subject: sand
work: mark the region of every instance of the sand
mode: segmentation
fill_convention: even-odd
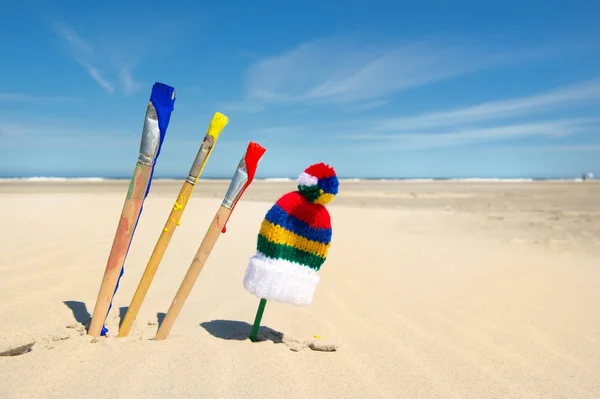
[[[108,319],[109,336],[93,343],[82,327],[90,318],[126,191],[127,182],[0,182],[0,353],[0,398],[101,398],[167,397],[240,398],[596,398],[600,397],[600,184],[593,182],[476,183],[472,182],[342,182],[341,193],[330,207],[334,232],[329,256],[320,273],[322,280],[312,304],[305,308],[269,302],[264,313],[260,342],[252,343],[248,338],[259,300],[243,290],[242,279],[248,258],[254,253],[257,232],[266,211],[280,195],[294,188],[294,183],[255,182],[236,209],[225,234],[221,236],[167,340],[153,341],[158,322],[166,311],[226,190],[227,182],[203,181],[197,186],[128,338],[115,338],[120,323],[182,181],[154,181],[125,266],[125,273]]]

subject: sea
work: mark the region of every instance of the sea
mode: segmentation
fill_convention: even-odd
[[[566,178],[552,177],[519,177],[515,178],[511,177],[440,177],[429,178],[415,177],[399,177],[395,178],[387,177],[339,177],[340,182],[351,182],[374,181],[382,182],[395,181],[418,182],[450,181],[465,182],[505,182],[509,183],[520,182],[551,181],[584,181],[585,179],[581,177]],[[21,181],[44,182],[66,182],[70,181],[89,182],[96,182],[120,180],[130,180],[131,176],[90,177],[39,176],[7,176],[5,177],[0,177],[0,182],[5,181]],[[295,181],[297,177],[257,177],[254,181],[277,182],[286,182]],[[178,177],[174,176],[154,176],[154,180],[185,180],[186,177],[182,176]],[[203,175],[202,180],[230,180],[232,176],[214,177],[204,177]]]

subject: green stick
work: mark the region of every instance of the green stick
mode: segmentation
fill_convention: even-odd
[[[250,337],[250,338],[252,342],[256,342],[257,340],[257,336],[261,321],[267,301],[267,300],[263,298],[260,302],[255,319],[252,331]]]

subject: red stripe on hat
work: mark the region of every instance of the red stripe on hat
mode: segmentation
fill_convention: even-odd
[[[287,213],[306,223],[312,228],[325,229],[331,228],[331,223],[329,214],[326,208],[322,204],[310,203],[299,191],[295,191],[283,195],[276,203],[279,207]]]

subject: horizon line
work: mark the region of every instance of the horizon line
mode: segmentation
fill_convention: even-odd
[[[337,176],[340,181],[374,180],[423,180],[432,181],[455,180],[553,180],[594,179],[595,174],[591,172],[575,175],[551,176],[481,176],[474,175],[472,176],[367,176]],[[43,175],[30,175],[12,176],[0,174],[0,181],[13,180],[63,180],[112,181],[110,180],[126,181],[130,180],[132,176],[87,176]],[[293,181],[297,180],[297,176],[290,177],[286,176],[263,176],[259,177],[255,177],[255,181]],[[188,176],[154,176],[152,180],[185,180]],[[209,176],[200,178],[201,180],[226,181],[231,180],[232,176]]]

